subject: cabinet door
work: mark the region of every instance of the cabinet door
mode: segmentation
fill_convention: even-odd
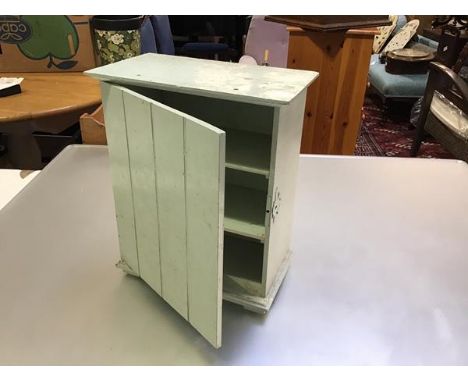
[[[139,276],[207,339],[215,347],[221,347],[221,323],[223,255],[225,133],[213,126],[125,88],[103,83],[102,89],[106,129],[111,167],[121,254],[120,266],[128,272]]]

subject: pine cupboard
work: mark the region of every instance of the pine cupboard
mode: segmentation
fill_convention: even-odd
[[[268,311],[286,273],[290,257],[290,237],[297,168],[307,87],[317,76],[317,72],[256,66],[154,54],[147,54],[91,70],[86,73],[101,80],[102,93],[121,256],[118,266],[128,273],[140,277],[209,341],[215,347],[221,347],[222,298],[263,313]]]

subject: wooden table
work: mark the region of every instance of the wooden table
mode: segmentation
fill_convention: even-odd
[[[8,134],[8,150],[9,158],[14,167],[22,169],[42,169],[41,152],[33,135],[35,131],[57,134],[79,121],[80,114],[93,111],[101,101],[99,82],[80,73],[0,73],[0,76],[13,77],[23,77],[21,94],[0,98],[0,133]]]
[[[367,76],[374,37],[378,32],[377,28],[367,29],[351,29],[347,31],[330,31],[326,32],[312,31],[307,31],[297,27],[287,27],[290,34],[288,60],[288,68],[312,70],[319,72],[319,79],[308,88],[301,147],[301,153],[353,155],[361,121],[361,113],[367,81]]]

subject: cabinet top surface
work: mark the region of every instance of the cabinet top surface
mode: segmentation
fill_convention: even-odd
[[[220,98],[236,101],[270,105],[288,104],[318,76],[318,72],[300,70],[259,66],[183,57],[149,53],[90,70],[85,73],[100,80],[130,85],[148,87],[203,96]]]

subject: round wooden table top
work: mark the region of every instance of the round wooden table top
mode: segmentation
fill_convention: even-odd
[[[46,117],[51,117],[66,113],[77,111],[94,106],[98,106],[101,102],[101,96],[100,92],[99,81],[89,77],[81,73],[0,73],[0,77],[23,77],[24,79],[21,84],[22,93],[15,95],[0,98],[0,123],[6,123],[22,121]]]

